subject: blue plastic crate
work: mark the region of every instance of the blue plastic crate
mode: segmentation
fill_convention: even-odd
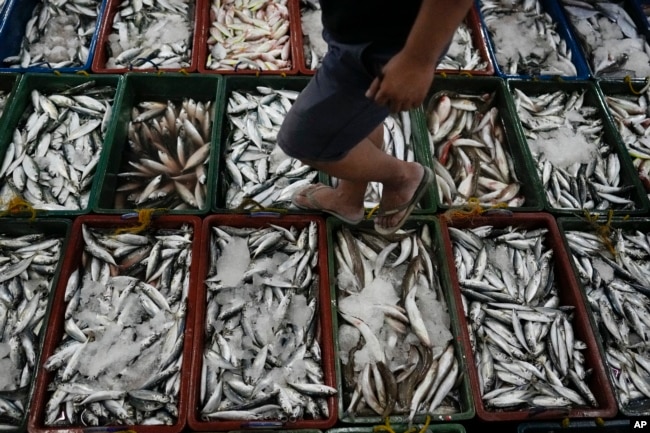
[[[25,35],[26,26],[32,15],[34,10],[41,1],[39,0],[7,0],[3,10],[0,14],[0,72],[50,72],[57,71],[63,73],[73,73],[90,70],[101,23],[102,21],[107,0],[101,0],[94,31],[88,47],[89,51],[88,57],[83,65],[55,68],[45,62],[36,66],[23,67],[17,66],[13,67],[3,59],[20,54],[21,43]]]
[[[538,0],[541,4],[542,10],[548,14],[556,24],[556,31],[565,41],[570,51],[572,56],[571,60],[576,69],[577,75],[552,75],[546,74],[534,75],[528,75],[508,74],[497,61],[496,48],[488,27],[485,22],[484,15],[481,9],[481,0],[476,0],[476,4],[484,33],[486,42],[494,65],[496,75],[505,78],[528,79],[555,79],[560,78],[564,80],[583,80],[589,77],[590,72],[582,51],[569,28],[567,21],[556,1],[552,0]],[[529,35],[534,35],[534,32],[530,32]]]

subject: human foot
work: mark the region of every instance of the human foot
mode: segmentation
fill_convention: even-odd
[[[319,182],[318,184],[310,185],[294,194],[292,198],[292,203],[300,209],[305,210],[323,211],[332,215],[349,224],[355,225],[362,221],[364,216],[364,211],[363,207],[357,207],[345,203],[337,193],[335,189]]]
[[[379,234],[388,235],[394,233],[401,228],[417,205],[433,181],[433,172],[427,167],[420,165],[419,173],[400,185],[400,189],[396,190],[391,190],[384,187],[380,208],[375,219],[375,229]]]

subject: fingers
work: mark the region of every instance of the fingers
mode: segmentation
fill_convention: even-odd
[[[376,97],[377,93],[380,89],[381,81],[379,78],[375,78],[366,92],[365,96],[370,99],[376,101]]]

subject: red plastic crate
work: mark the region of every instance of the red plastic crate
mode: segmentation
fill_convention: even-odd
[[[290,55],[291,68],[283,70],[258,70],[250,69],[232,70],[218,69],[214,70],[207,68],[206,64],[209,52],[207,41],[209,32],[211,26],[210,13],[210,9],[212,0],[197,0],[196,6],[200,21],[197,22],[195,44],[197,54],[198,52],[197,65],[198,73],[206,73],[228,75],[279,75],[283,76],[288,75],[295,75],[299,73],[299,69],[298,64],[300,61],[302,47],[297,45],[297,36],[300,31],[300,23],[299,0],[288,0],[287,5],[289,15]]]
[[[515,214],[510,215],[480,216],[450,221],[440,219],[443,240],[459,317],[461,322],[463,344],[465,348],[468,364],[473,366],[469,371],[477,417],[484,421],[518,421],[536,419],[588,418],[592,417],[611,418],[617,414],[617,406],[590,322],[585,301],[573,272],[572,265],[555,219],[550,214],[542,213]],[[593,369],[592,374],[586,382],[599,404],[598,408],[574,407],[568,410],[562,408],[537,411],[533,408],[524,408],[515,410],[501,409],[491,410],[484,405],[480,392],[476,359],[472,353],[467,320],[463,311],[460,288],[452,248],[452,244],[448,228],[453,227],[461,229],[478,227],[486,225],[501,229],[510,226],[528,230],[546,227],[546,244],[553,249],[554,275],[556,281],[561,282],[558,291],[561,305],[574,307],[573,329],[576,338],[586,343],[587,348],[584,352],[586,369]]]
[[[274,425],[270,426],[262,421],[260,425],[244,420],[221,420],[203,421],[198,412],[200,406],[199,399],[203,352],[205,335],[206,297],[207,293],[204,281],[207,276],[210,263],[209,252],[212,228],[216,226],[228,226],[242,228],[262,228],[272,224],[287,228],[293,226],[299,230],[308,226],[310,222],[315,221],[317,225],[318,237],[318,262],[317,269],[319,280],[318,308],[320,336],[316,335],[320,344],[324,384],[336,388],[336,376],[334,362],[333,332],[329,288],[326,227],[324,218],[317,216],[285,215],[280,217],[231,214],[211,214],[204,219],[201,236],[202,241],[200,254],[196,255],[199,261],[198,278],[200,282],[196,287],[197,306],[194,339],[194,354],[190,376],[189,404],[188,425],[193,431],[224,431],[243,430],[258,427],[292,430],[297,429],[324,429],[332,427],[338,418],[336,395],[328,398],[329,418],[320,420],[302,419],[278,425],[279,421],[269,420]]]
[[[114,19],[122,0],[108,0],[99,31],[95,52],[91,67],[92,73],[101,73],[120,74],[133,71],[136,72],[177,72],[181,71],[190,72],[196,72],[197,68],[198,56],[197,43],[200,18],[200,8],[201,0],[194,2],[190,2],[190,7],[194,8],[193,32],[192,41],[192,50],[190,66],[186,68],[157,68],[153,67],[147,68],[108,68],[106,65],[109,58],[108,49],[108,38],[113,31],[112,27]]]
[[[39,364],[42,365],[52,355],[59,344],[64,331],[64,314],[66,306],[64,295],[69,277],[81,261],[84,245],[84,241],[81,228],[84,224],[93,228],[124,228],[138,225],[137,219],[125,219],[119,216],[83,215],[74,220],[69,241],[51,308],[51,312],[44,344]],[[180,386],[178,404],[178,418],[174,425],[139,425],[130,427],[140,433],[179,433],[185,428],[188,408],[187,397],[192,354],[193,327],[196,301],[196,292],[192,289],[197,283],[197,260],[195,259],[190,268],[189,288],[188,292],[182,366],[180,370]],[[83,433],[88,431],[89,426],[79,425],[59,427],[44,425],[45,409],[50,392],[47,387],[54,378],[53,373],[41,368],[37,380],[28,421],[28,431],[32,433]],[[173,215],[155,217],[149,226],[155,229],[176,228],[186,224],[192,227],[192,242],[191,253],[194,258],[199,257],[201,219],[197,216],[180,216]],[[128,427],[116,425],[103,427],[110,431]]]

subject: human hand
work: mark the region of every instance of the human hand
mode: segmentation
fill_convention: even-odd
[[[435,62],[424,64],[403,51],[395,55],[382,69],[380,76],[375,78],[366,92],[366,97],[373,100],[378,104],[387,106],[393,113],[410,110],[421,105],[433,81],[435,70]]]

